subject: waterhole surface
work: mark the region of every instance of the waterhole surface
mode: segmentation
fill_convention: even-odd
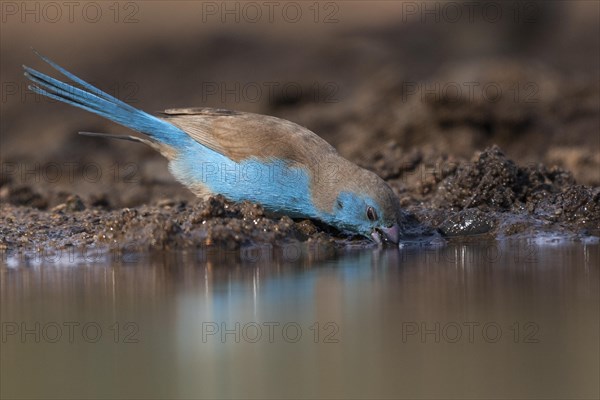
[[[3,398],[125,398],[133,396],[147,398],[282,398],[289,397],[384,398],[551,398],[597,398],[599,393],[599,283],[600,247],[597,240],[567,240],[545,236],[533,239],[457,242],[434,248],[368,249],[334,252],[305,247],[296,251],[266,248],[98,256],[64,253],[59,259],[6,254],[1,265],[1,308],[2,316],[1,393]]]

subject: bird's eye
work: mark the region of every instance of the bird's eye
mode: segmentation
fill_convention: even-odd
[[[366,213],[367,217],[370,221],[376,221],[377,219],[377,214],[373,207],[369,206],[367,209]]]

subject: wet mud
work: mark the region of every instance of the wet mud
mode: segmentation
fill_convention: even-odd
[[[589,34],[590,26],[575,20],[554,24],[560,13],[548,12],[538,25],[496,26],[489,35],[471,26],[455,27],[449,36],[443,26],[394,25],[347,31],[311,43],[256,35],[221,34],[183,37],[176,41],[158,37],[154,43],[104,51],[102,64],[84,61],[66,49],[48,54],[81,76],[106,89],[114,78],[135,84],[136,92],[126,100],[147,111],[183,106],[208,106],[257,112],[292,120],[316,132],[352,161],[379,174],[392,186],[408,216],[404,229],[406,242],[423,236],[432,243],[470,238],[496,239],[554,233],[577,239],[600,235],[600,91],[598,79],[597,35]],[[253,244],[317,243],[337,248],[375,245],[365,238],[349,236],[316,222],[269,215],[257,204],[232,204],[219,195],[201,202],[169,175],[165,159],[142,145],[78,136],[77,131],[130,133],[121,127],[69,107],[33,97],[17,96],[2,104],[2,173],[0,177],[0,248],[7,251],[40,247],[107,247],[119,249],[192,249],[204,246],[238,247]],[[304,90],[262,97],[257,101],[220,101],[222,97],[197,95],[206,82],[291,82]],[[23,81],[18,65],[40,66],[25,46],[15,42],[0,62],[8,80]],[[185,84],[176,85],[179,77],[186,77]],[[177,71],[175,78],[163,72]],[[471,41],[477,36],[479,48]]]
[[[293,242],[304,242],[335,247],[374,246],[368,239],[351,236],[309,220],[293,220],[286,216],[266,215],[261,206],[247,202],[235,204],[218,195],[207,200],[161,200],[130,208],[112,207],[110,196],[102,202],[63,192],[53,197],[47,197],[28,186],[17,186],[5,181],[1,190],[3,201],[0,223],[1,246],[5,250],[47,248],[85,247],[90,246],[121,250],[140,251],[156,249],[189,249],[219,246],[232,249],[255,244],[283,245]],[[575,239],[600,234],[600,189],[576,184],[571,174],[560,168],[548,168],[543,165],[522,167],[511,160],[495,145],[477,154],[470,160],[457,160],[449,167],[435,171],[432,167],[446,156],[422,157],[411,169],[388,180],[399,196],[409,215],[404,225],[406,241],[421,238],[452,240],[468,237],[504,238],[519,235],[535,236],[541,233],[562,233]],[[373,154],[373,169],[384,177],[389,165],[401,164],[404,159],[395,157],[396,146],[387,144],[384,151]],[[413,179],[416,171],[428,171],[428,180]]]

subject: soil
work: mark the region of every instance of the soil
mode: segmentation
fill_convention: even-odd
[[[472,47],[444,34],[443,28],[419,25],[402,28],[413,33],[414,43],[394,27],[353,30],[317,42],[294,44],[260,36],[215,35],[172,42],[159,40],[147,46],[120,47],[108,55],[103,65],[81,62],[71,69],[69,54],[47,54],[67,68],[105,88],[107,70],[127,82],[134,75],[137,91],[132,105],[148,110],[185,106],[212,106],[258,112],[292,120],[310,128],[331,143],[348,159],[376,172],[392,186],[410,216],[405,227],[407,238],[428,237],[431,243],[472,237],[499,238],[557,233],[577,239],[600,235],[600,88],[598,77],[598,39],[585,24],[568,25],[572,42],[549,40],[547,33],[556,29],[552,23],[538,31],[515,33],[513,26],[488,38],[485,54],[450,57]],[[206,246],[238,247],[253,244],[284,244],[294,241],[342,247],[375,245],[364,238],[347,236],[317,222],[267,215],[259,204],[234,204],[219,196],[199,201],[169,175],[164,158],[144,146],[75,135],[78,130],[119,133],[129,133],[109,122],[62,105],[30,97],[25,101],[13,99],[3,103],[2,130],[2,174],[0,178],[0,250],[107,246],[119,249],[190,249]],[[248,71],[233,67],[243,61],[258,68],[254,79],[296,83],[305,90],[262,97],[259,101],[230,101],[223,105],[218,98],[199,99],[197,92],[203,80],[243,80]],[[178,86],[177,96],[166,90],[178,77],[154,81],[170,68],[193,81]],[[46,68],[31,55],[27,59],[3,57],[1,64],[17,76],[12,64]],[[168,62],[188,56],[191,47],[199,55],[193,67],[206,71],[202,81],[189,66]],[[524,35],[528,40],[513,40],[508,51],[504,46],[512,34]],[[268,63],[263,62],[270,53],[279,55]],[[411,55],[418,43],[423,44],[419,53]],[[467,82],[478,82],[469,93]],[[492,94],[476,88],[496,89]],[[434,50],[425,44],[436,43]]]
[[[196,200],[189,201],[161,200],[131,208],[111,207],[113,201],[108,193],[102,201],[83,199],[78,195],[59,193],[54,197],[35,192],[30,186],[15,186],[8,182],[2,186],[3,200],[0,233],[4,250],[21,248],[104,246],[121,250],[136,250],[196,248],[215,245],[231,248],[252,244],[271,244],[280,245],[294,241],[304,241],[341,247],[351,245],[373,246],[369,241],[358,237],[347,237],[332,229],[306,220],[294,221],[288,217],[267,216],[260,205],[245,202],[240,204],[231,203],[221,196],[212,197],[206,201]],[[456,161],[450,167],[431,174],[428,180],[404,179],[404,173],[390,172],[406,158],[396,156],[401,147],[392,142],[371,155],[373,169],[385,177],[400,196],[401,202],[410,215],[405,227],[407,238],[443,236],[450,239],[464,236],[485,235],[496,238],[526,234],[532,236],[542,233],[567,233],[575,236],[600,235],[600,189],[576,184],[571,174],[560,168],[548,168],[543,165],[522,167],[507,158],[496,145],[479,153],[472,159]],[[448,157],[413,155],[417,160],[410,173],[447,162]]]

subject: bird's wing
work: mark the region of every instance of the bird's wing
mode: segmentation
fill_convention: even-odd
[[[188,135],[201,144],[228,157],[237,162],[253,157],[264,159],[280,159],[293,161],[303,164],[309,165],[320,160],[324,155],[337,154],[336,150],[324,140],[309,130],[289,121],[269,116],[222,109],[206,108],[181,108],[179,109],[168,109],[162,112],[161,118],[185,131]]]

